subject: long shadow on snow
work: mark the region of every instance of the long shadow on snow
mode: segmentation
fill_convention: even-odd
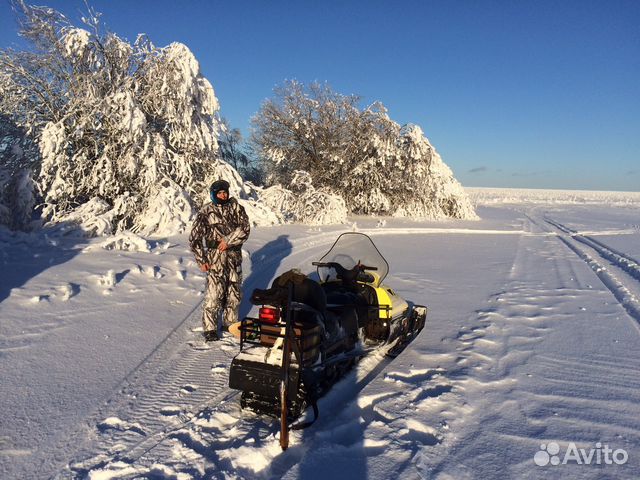
[[[395,420],[389,420],[376,411],[376,404],[397,395],[392,391],[380,396],[369,404],[360,405],[358,401],[363,389],[372,381],[379,376],[390,363],[391,359],[385,357],[367,376],[358,382],[354,371],[350,371],[319,403],[321,419],[304,433],[301,442],[303,446],[298,463],[297,478],[301,480],[325,480],[335,478],[346,478],[361,479],[369,478],[376,473],[369,470],[368,461],[388,452],[388,448],[399,448],[388,445],[376,444],[365,446],[365,431],[374,421],[392,425]],[[415,456],[424,448],[439,444],[442,440],[428,432],[410,431],[401,437],[405,444],[402,448],[406,454],[405,459],[395,459],[394,464],[379,468],[390,478],[396,478],[408,469],[415,460]],[[422,400],[428,397],[437,397],[450,391],[452,387],[448,385],[435,385],[423,391],[417,399]],[[422,378],[412,380],[416,383],[412,388],[429,382],[441,370],[434,370]],[[284,473],[277,470],[286,466],[285,462],[281,460],[280,465],[276,464],[272,470],[274,474]]]
[[[77,255],[80,251],[80,246],[87,243],[87,239],[77,236],[56,236],[53,240],[47,236],[51,229],[43,229],[31,234],[26,234],[19,232],[13,232],[0,236],[0,269],[3,273],[0,277],[0,303],[10,296],[12,289],[21,287],[30,280],[53,266],[65,263]],[[77,226],[59,224],[53,230],[54,232],[61,231],[76,230]],[[77,288],[73,284],[71,288]]]
[[[274,276],[283,259],[290,255],[292,251],[292,244],[289,240],[287,235],[281,235],[277,238],[267,243],[251,255],[251,273],[246,279],[243,284],[243,297],[240,308],[240,318],[244,318],[250,311],[252,307],[250,300],[251,294],[255,288],[267,288],[271,280]]]
[[[355,367],[350,370],[318,401],[319,415],[317,422],[302,432],[301,438],[286,452],[274,458],[270,468],[270,478],[278,478],[284,476],[297,465],[297,478],[307,480],[325,480],[335,478],[369,478],[367,459],[383,451],[378,447],[365,447],[365,427],[373,420],[368,412],[358,404],[358,398],[364,388],[383,371],[392,359],[385,357],[363,377],[358,379]],[[312,414],[309,407],[304,415]]]

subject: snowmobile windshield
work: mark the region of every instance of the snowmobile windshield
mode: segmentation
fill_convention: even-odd
[[[374,284],[377,288],[387,275],[389,270],[389,265],[372,241],[367,235],[361,233],[351,232],[341,234],[331,248],[319,261],[322,263],[334,262],[339,264],[345,269],[350,270],[359,263],[366,266],[375,268],[377,270],[371,272],[375,279]],[[332,281],[337,279],[337,273],[334,268],[324,267],[318,267],[318,273],[319,277],[322,282]]]

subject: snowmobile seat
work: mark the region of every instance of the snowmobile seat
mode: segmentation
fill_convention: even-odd
[[[286,299],[286,287],[288,283],[293,283],[293,301],[305,304],[320,312],[325,312],[327,303],[326,295],[320,284],[311,279],[298,270],[294,269],[284,273],[275,279],[272,283],[271,290],[284,290]]]
[[[321,286],[316,282],[306,277],[303,282],[297,285],[294,285],[293,297],[293,301],[305,304],[320,312],[324,312],[326,310],[327,302],[325,293]]]

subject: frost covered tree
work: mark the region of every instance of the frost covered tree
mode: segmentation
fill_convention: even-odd
[[[466,193],[460,183],[455,179],[451,170],[442,160],[440,156],[423,133],[420,127],[413,125],[408,125],[399,129],[396,144],[397,153],[392,159],[394,166],[390,180],[394,184],[397,195],[393,204],[393,215],[398,216],[438,218],[450,217],[455,218],[473,219],[477,218],[473,207]]]
[[[82,28],[75,27],[65,16],[50,8],[32,6],[20,1],[14,1],[21,35],[32,43],[29,51],[0,50],[0,113],[25,130],[38,147],[38,159],[31,168],[44,202],[43,214],[48,220],[63,221],[82,205],[86,216],[102,218],[100,233],[140,228],[146,216],[184,217],[184,213],[175,209],[191,207],[192,199],[202,200],[217,166],[219,124],[215,116],[219,106],[211,84],[201,75],[198,62],[185,44],[174,43],[164,48],[157,48],[143,35],[132,45],[112,33],[103,31],[98,14],[90,10]],[[183,202],[172,203],[164,200],[177,197],[187,199]]]
[[[295,80],[275,89],[275,98],[265,101],[253,121],[252,140],[265,160],[269,182],[290,188],[298,171],[307,172],[313,186],[340,195],[352,213],[393,215],[432,218],[475,218],[475,213],[466,193],[419,128],[415,126],[402,126],[390,119],[385,108],[379,101],[363,109],[358,108],[359,97],[337,94],[328,85],[315,83],[307,87]]]
[[[336,94],[327,84],[313,83],[308,88],[296,81],[290,81],[274,89],[275,98],[266,100],[258,113],[252,120],[252,141],[256,144],[261,156],[266,160],[266,167],[269,180],[289,185],[293,179],[294,171],[303,170],[309,173],[314,183],[328,187],[334,177],[334,168],[345,163],[349,149],[351,118],[358,113],[357,107],[358,97]]]

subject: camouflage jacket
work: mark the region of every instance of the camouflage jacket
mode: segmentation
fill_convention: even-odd
[[[189,240],[191,250],[199,264],[210,263],[207,249],[215,249],[221,240],[225,240],[229,248],[240,249],[241,245],[247,240],[250,232],[250,225],[248,217],[244,209],[235,198],[231,198],[226,205],[217,205],[213,203],[206,204],[197,215],[193,224]]]

